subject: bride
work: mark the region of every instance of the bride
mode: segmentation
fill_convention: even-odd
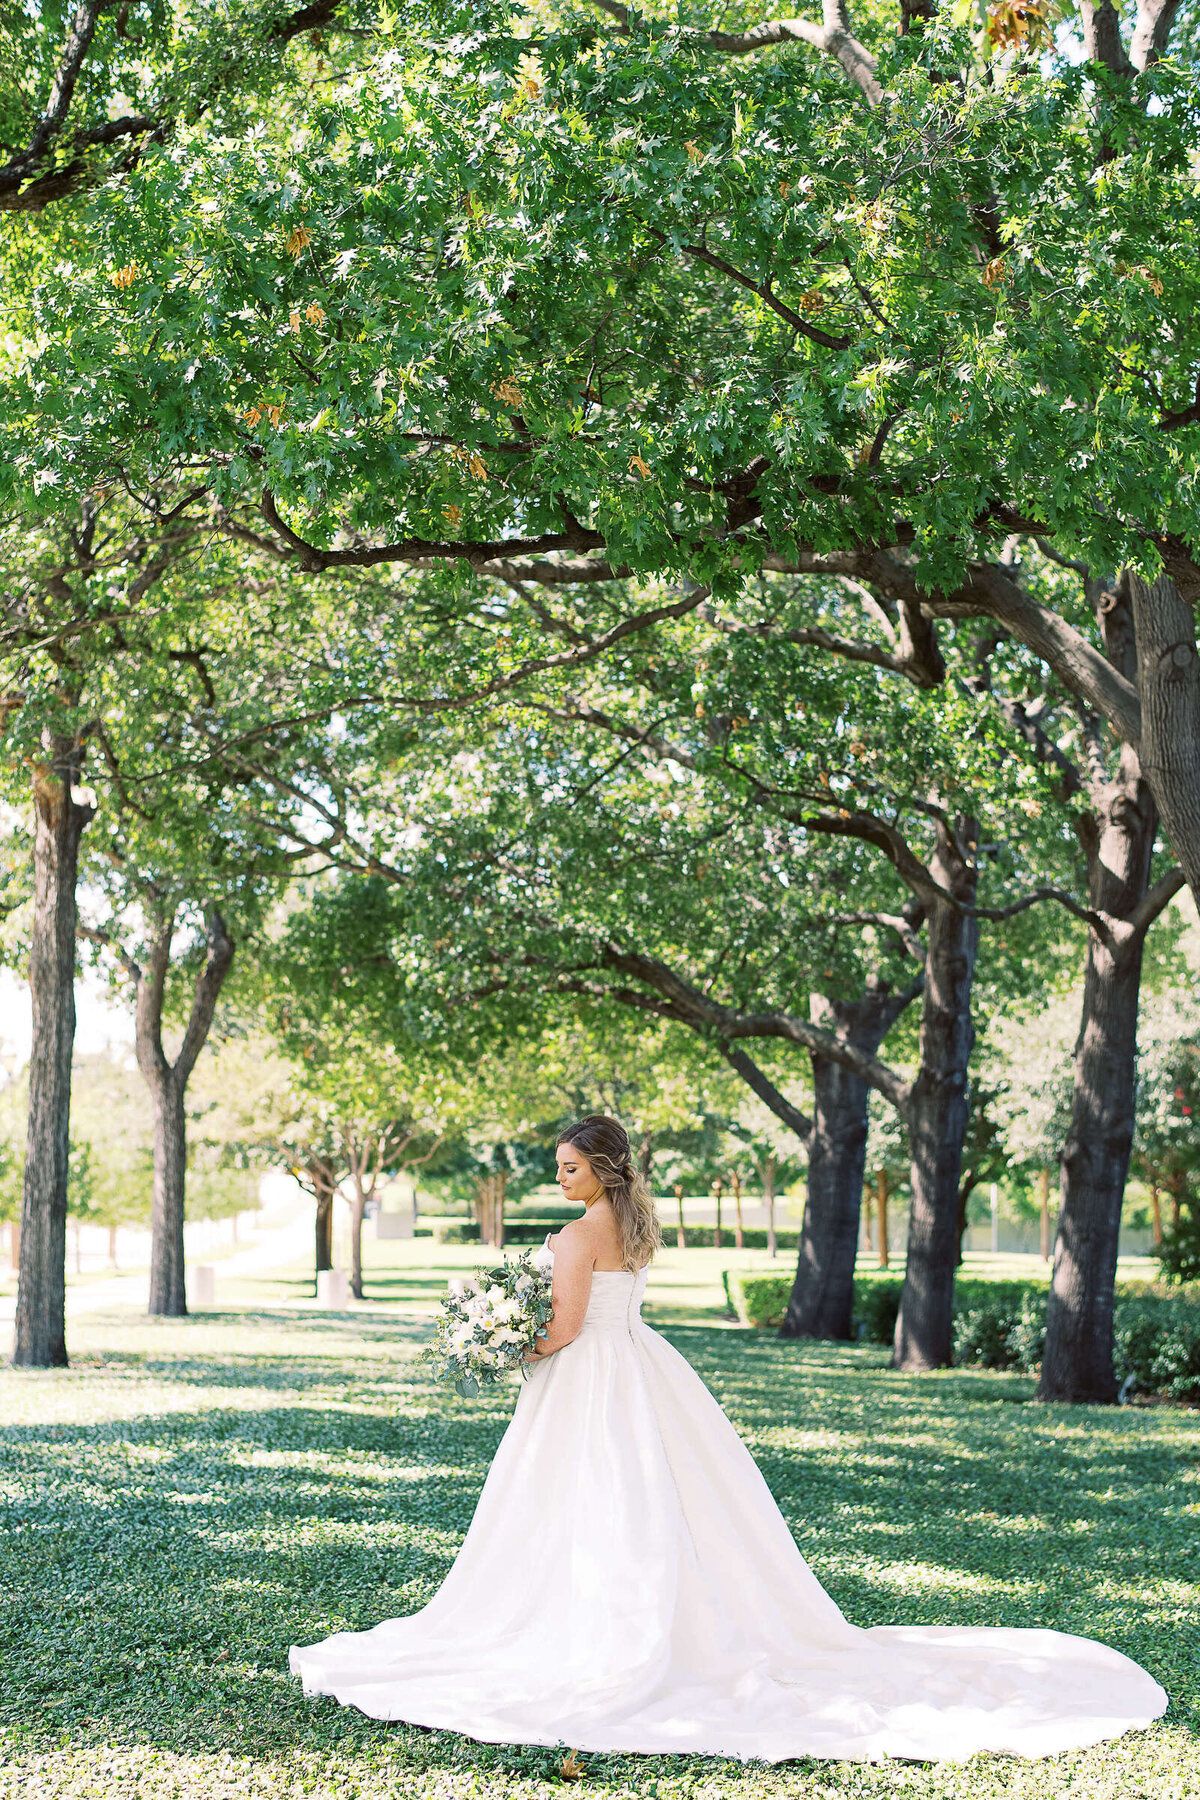
[[[440,1591],[420,1612],[290,1652],[308,1694],[329,1695],[374,1717],[448,1729],[488,1742],[564,1745],[590,1752],[698,1753],[778,1761],[796,1757],[962,1759],[982,1750],[1038,1757],[1095,1743],[1151,1722],[1165,1710],[1167,1696],[1149,1674],[1114,1648],[1050,1630],[855,1626],[845,1618],[805,1563],[757,1467],[724,1413],[686,1361],[639,1317],[647,1266],[661,1239],[649,1191],[632,1164],[627,1133],[610,1118],[589,1115],[564,1133],[556,1152],[562,1193],[585,1210],[539,1253],[553,1260],[553,1317],[485,1482],[468,1534]]]

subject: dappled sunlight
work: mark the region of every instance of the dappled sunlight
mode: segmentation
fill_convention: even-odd
[[[425,1329],[395,1312],[240,1314],[228,1308],[177,1322],[96,1316],[77,1329],[75,1366],[40,1377],[0,1373],[0,1476],[6,1677],[0,1696],[0,1737],[11,1769],[33,1757],[52,1800],[56,1770],[94,1770],[102,1792],[175,1794],[186,1780],[214,1796],[299,1796],[314,1770],[344,1793],[379,1793],[545,1795],[550,1753],[490,1746],[306,1702],[286,1671],[287,1646],[414,1611],[434,1595],[459,1547],[516,1395],[510,1382],[470,1403],[437,1386],[413,1360]],[[1200,1598],[1190,1564],[1196,1432],[1181,1410],[1092,1409],[1079,1415],[1008,1403],[1029,1382],[980,1370],[901,1379],[877,1349],[796,1343],[684,1320],[665,1334],[695,1365],[751,1446],[801,1548],[844,1611],[858,1623],[1051,1625],[1104,1638],[1145,1662],[1172,1689],[1172,1725],[1068,1761],[1114,1782],[1079,1789],[1089,1795],[1160,1795],[1153,1786],[1118,1785],[1185,1755],[1200,1773],[1183,1721],[1196,1683],[1175,1652],[1184,1619]],[[965,1795],[961,1770],[798,1764],[768,1771],[709,1759],[585,1758],[606,1793],[715,1796]],[[1045,1794],[1022,1766],[990,1758],[970,1795]]]

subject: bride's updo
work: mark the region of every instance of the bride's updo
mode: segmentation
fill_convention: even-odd
[[[634,1273],[649,1261],[663,1242],[649,1186],[633,1161],[628,1134],[616,1120],[603,1115],[588,1115],[561,1132],[556,1144],[570,1144],[584,1156],[601,1183],[616,1216],[621,1239],[623,1267]]]

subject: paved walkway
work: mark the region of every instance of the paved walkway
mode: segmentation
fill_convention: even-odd
[[[212,1263],[219,1297],[222,1282],[228,1278],[257,1275],[286,1266],[312,1250],[312,1218],[304,1211],[264,1231],[256,1243]],[[117,1274],[107,1279],[67,1284],[66,1311],[68,1319],[128,1305],[145,1312],[148,1296],[148,1271],[143,1269],[126,1274]],[[15,1317],[16,1296],[0,1297],[0,1324],[11,1324]],[[189,1275],[203,1258],[187,1263]]]

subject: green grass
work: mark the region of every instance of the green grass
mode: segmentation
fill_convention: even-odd
[[[305,1701],[286,1671],[287,1646],[412,1610],[432,1595],[454,1556],[513,1401],[510,1387],[468,1403],[432,1385],[411,1360],[427,1329],[420,1317],[451,1268],[474,1265],[476,1251],[380,1244],[372,1281],[396,1299],[337,1315],[288,1304],[232,1305],[175,1324],[115,1313],[76,1322],[69,1371],[0,1375],[0,1800],[289,1800],[293,1798],[505,1800],[563,1792],[554,1752],[478,1745],[450,1734],[376,1723],[328,1702]],[[702,1758],[585,1757],[584,1793],[669,1797],[912,1796],[924,1800],[1187,1800],[1200,1791],[1200,1685],[1194,1660],[1200,1497],[1198,1415],[1174,1408],[1042,1410],[1027,1379],[965,1370],[914,1380],[887,1373],[882,1352],[785,1344],[715,1317],[723,1251],[663,1257],[647,1312],[703,1374],[749,1443],[813,1568],[857,1623],[1044,1624],[1109,1640],[1149,1666],[1173,1695],[1166,1722],[1114,1744],[1036,1764],[981,1757],[965,1767],[794,1763],[771,1769]]]

